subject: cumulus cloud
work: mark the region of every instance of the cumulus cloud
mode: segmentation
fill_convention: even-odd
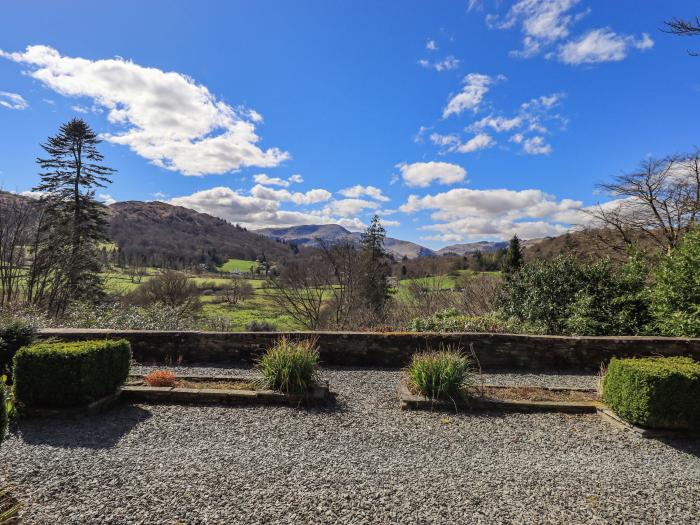
[[[560,60],[568,64],[591,64],[603,62],[620,61],[626,58],[630,48],[645,50],[652,48],[655,42],[644,32],[639,40],[631,36],[620,35],[608,29],[594,29],[575,40],[568,42],[561,47],[558,55]]]
[[[444,162],[418,162],[410,164],[404,163],[395,165],[400,171],[403,180],[409,187],[428,187],[435,181],[444,184],[453,184],[465,181],[467,173],[465,169],[458,165]]]
[[[337,193],[349,198],[359,198],[363,196],[366,196],[382,202],[386,202],[390,201],[390,198],[383,194],[382,190],[376,187],[370,185],[368,186],[363,186],[358,184],[354,186],[342,189]]]
[[[98,200],[99,200],[104,204],[108,206],[117,202],[117,200],[110,195],[111,194],[102,193],[98,195]]]
[[[121,58],[93,60],[63,56],[55,49],[47,46],[28,46],[25,51],[11,53],[0,50],[0,56],[27,66],[29,75],[63,96],[91,98],[95,106],[106,109],[108,121],[121,131],[102,135],[109,142],[125,145],[157,166],[186,175],[220,174],[251,166],[264,167],[276,166],[289,158],[289,154],[277,148],[262,149],[258,144],[260,140],[255,130],[263,118],[252,109],[234,107],[218,99],[204,86],[183,74],[139,65]]]
[[[471,130],[478,131],[483,130],[490,127],[493,131],[498,132],[508,131],[521,126],[523,122],[523,116],[516,116],[511,118],[507,118],[500,116],[495,116],[490,115],[473,123],[470,127]]]
[[[280,209],[280,200],[275,196],[268,198],[269,194],[245,195],[228,187],[216,187],[188,195],[170,199],[169,203],[193,209],[197,211],[219,217],[232,223],[236,223],[252,229],[271,227],[284,227],[308,224],[339,224],[353,231],[360,231],[367,226],[358,218],[352,218],[340,217],[319,211],[288,211]]]
[[[432,143],[443,147],[445,152],[471,153],[483,149],[490,148],[496,144],[495,140],[489,135],[485,133],[480,133],[463,143],[458,136],[453,134],[447,135],[443,135],[434,133],[429,136]]]
[[[443,118],[447,118],[451,115],[459,115],[467,110],[477,111],[479,107],[494,81],[492,77],[488,75],[477,73],[470,73],[462,79],[464,85],[460,93],[451,97],[443,111]]]
[[[426,59],[422,59],[418,61],[418,64],[425,68],[434,69],[439,72],[453,70],[458,68],[461,62],[462,61],[451,55],[444,58],[444,59],[432,62]]]
[[[523,151],[528,154],[535,155],[546,155],[552,152],[552,146],[546,143],[543,137],[539,136],[535,136],[526,139],[522,142],[523,146]]]
[[[631,49],[647,50],[655,44],[646,32],[638,39],[628,35],[619,34],[608,28],[597,28],[589,30],[577,37],[571,39],[572,27],[589,13],[590,9],[574,10],[581,0],[520,0],[513,4],[504,17],[493,14],[487,16],[487,23],[492,27],[500,29],[509,29],[519,25],[523,35],[522,48],[511,52],[513,56],[528,58],[544,53],[547,58],[555,58],[570,65],[589,64],[623,60]]]
[[[503,189],[480,190],[457,188],[438,194],[421,196],[411,195],[400,208],[402,212],[410,214],[426,210],[431,212],[431,219],[438,222],[424,226],[422,230],[437,232],[439,240],[450,241],[471,240],[481,238],[496,238],[505,239],[516,233],[524,238],[528,238],[559,234],[568,230],[570,225],[559,220],[565,213],[581,208],[581,202],[569,199],[557,200],[552,196],[536,189],[518,191]]]
[[[431,39],[427,41],[425,48],[430,51],[434,51],[438,50],[438,46],[436,42],[436,41]]]
[[[356,199],[351,198],[347,199],[343,199],[330,202],[324,209],[323,213],[328,216],[335,215],[346,218],[355,216],[367,209],[375,210],[379,208],[379,204],[376,202],[363,199]]]
[[[4,91],[0,91],[0,106],[4,107],[8,109],[17,110],[23,110],[29,107],[29,105],[23,97],[19,94]]]
[[[326,201],[330,199],[332,195],[330,192],[324,189],[313,189],[306,192],[291,192],[285,189],[275,189],[258,184],[251,189],[251,196],[258,198],[272,201],[285,202],[292,202],[298,205],[308,205]]]
[[[293,175],[285,180],[279,177],[271,177],[266,174],[257,174],[253,176],[253,180],[258,184],[272,186],[289,187],[293,183],[303,183],[303,178],[298,174]]]

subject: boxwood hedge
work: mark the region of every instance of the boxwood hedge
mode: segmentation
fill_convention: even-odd
[[[603,400],[618,416],[632,423],[651,428],[681,428],[700,429],[700,364],[689,357],[671,357],[667,358],[612,359],[603,380]]]
[[[11,367],[14,355],[22,347],[31,344],[36,334],[36,330],[32,324],[20,319],[6,319],[4,318],[0,320],[0,374],[7,373],[11,373]]]
[[[15,356],[13,375],[16,400],[19,406],[50,408],[60,408],[88,404],[100,398],[113,393],[127,378],[130,366],[131,352],[129,342],[125,340],[91,340],[93,341],[39,343],[20,349]]]

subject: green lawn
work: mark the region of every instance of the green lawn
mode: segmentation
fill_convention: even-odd
[[[217,268],[221,272],[231,273],[232,271],[237,270],[244,272],[249,272],[252,266],[257,266],[257,263],[255,261],[251,261],[238,259],[230,259],[225,263]]]

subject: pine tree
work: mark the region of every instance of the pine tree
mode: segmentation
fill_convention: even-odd
[[[41,146],[48,154],[47,158],[37,158],[37,162],[42,170],[40,174],[41,182],[33,190],[41,193],[47,218],[42,227],[42,243],[36,255],[38,267],[33,269],[30,276],[34,302],[43,302],[54,313],[60,313],[72,299],[89,300],[101,293],[99,244],[108,240],[104,205],[95,199],[95,191],[112,182],[109,177],[115,171],[101,164],[103,157],[96,147],[101,141],[84,120],[74,119],[60,127],[58,134],[50,138]],[[46,286],[47,279],[51,281],[51,286]]]
[[[503,273],[511,274],[517,272],[523,265],[523,256],[519,238],[515,234],[510,241],[503,259],[502,266]]]
[[[391,290],[387,279],[390,274],[390,267],[383,244],[387,233],[376,214],[361,238],[362,260],[364,267],[362,289],[364,302],[376,317],[383,315],[385,305],[390,296]]]

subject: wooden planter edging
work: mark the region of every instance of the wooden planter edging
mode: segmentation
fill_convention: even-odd
[[[119,402],[122,396],[122,390],[117,390],[116,392],[95,401],[89,404],[76,407],[64,408],[56,408],[20,407],[19,412],[21,417],[37,417],[60,418],[77,418],[85,416],[93,416],[101,413],[111,408]]]
[[[335,404],[335,394],[330,391],[327,383],[315,387],[308,395],[294,395],[271,390],[235,390],[139,386],[128,385],[121,388],[123,400],[135,402],[157,402],[181,404],[215,404],[238,405],[287,405],[291,406]],[[179,378],[184,380],[197,381],[225,380],[233,382],[249,382],[252,378],[230,377],[210,377],[190,376]]]
[[[453,401],[449,400],[435,400],[411,393],[405,383],[401,382],[399,389],[400,409],[405,410],[409,409],[430,410],[453,410],[457,409],[476,410],[486,410],[532,412],[556,412],[580,414],[585,413],[595,413],[602,404],[595,401],[540,401],[504,400],[478,397]],[[575,389],[550,389],[554,390],[577,390]]]
[[[680,429],[665,429],[647,428],[638,426],[623,420],[610,409],[603,405],[597,409],[598,415],[604,420],[616,427],[625,430],[633,432],[638,435],[645,438],[692,438],[696,439],[700,438],[700,432]]]

